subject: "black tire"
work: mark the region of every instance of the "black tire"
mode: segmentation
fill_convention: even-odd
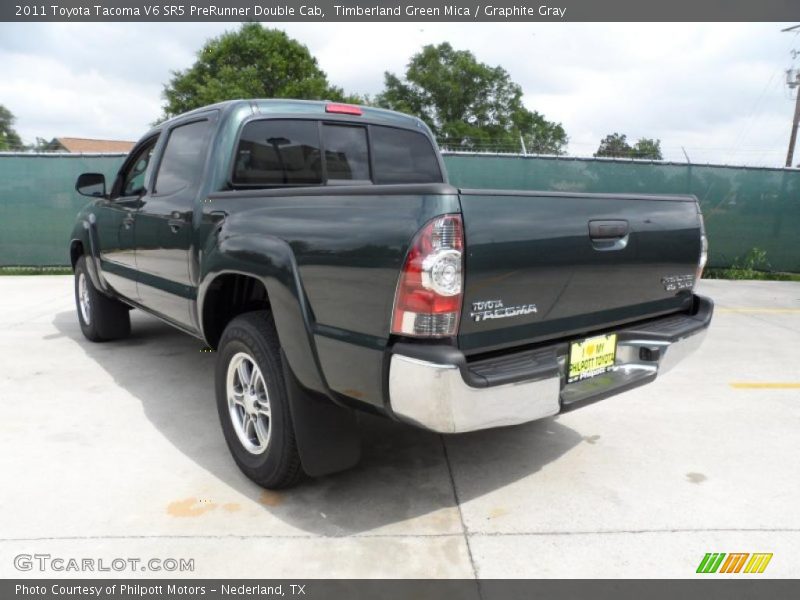
[[[218,347],[215,382],[218,411],[225,439],[235,461],[245,475],[260,486],[270,489],[288,488],[300,482],[304,475],[296,443],[287,390],[283,374],[280,346],[271,311],[248,312],[233,319],[224,330]],[[258,381],[251,386],[250,403],[231,406],[228,395],[229,375],[232,379],[232,390],[243,390],[237,397],[244,399],[245,393],[240,374],[235,367],[243,362],[246,366],[254,362],[261,374],[261,392],[266,391],[266,404],[257,389]],[[247,415],[249,411],[255,411],[268,405],[269,419],[256,412]],[[249,381],[258,380],[258,374],[251,368]],[[264,432],[268,422],[269,429],[265,439]],[[241,426],[249,418],[249,427]],[[247,439],[250,449],[246,446],[242,436]],[[261,428],[257,434],[256,427]]]
[[[76,264],[74,274],[74,284],[76,309],[81,330],[84,336],[92,342],[101,342],[124,338],[130,334],[130,322],[129,307],[120,301],[106,296],[99,292],[94,286],[87,270],[85,256],[80,256]],[[82,308],[81,299],[81,285],[85,285],[85,298],[88,303],[87,312]]]

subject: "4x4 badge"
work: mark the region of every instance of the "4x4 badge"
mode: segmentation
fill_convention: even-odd
[[[674,291],[688,289],[692,289],[695,282],[695,276],[690,274],[680,275],[663,277],[661,281],[666,291]]]

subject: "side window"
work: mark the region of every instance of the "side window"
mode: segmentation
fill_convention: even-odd
[[[412,131],[382,126],[371,126],[371,135],[374,171],[373,177],[375,184],[410,183],[429,183],[442,182],[443,180],[437,157],[430,141],[425,135]]]
[[[171,131],[159,166],[155,184],[155,195],[170,195],[191,187],[198,182],[204,168],[204,160],[212,128],[209,120],[202,120],[179,126]]]
[[[145,178],[157,139],[157,137],[149,141],[142,147],[124,172],[122,186],[120,190],[120,196],[134,196],[140,194],[144,191]]]
[[[325,150],[325,156],[328,180],[370,180],[369,159],[366,127],[324,124],[323,129],[323,146]]]
[[[314,121],[288,120],[262,120],[249,122],[244,128],[236,152],[232,184],[237,185],[262,185],[266,186],[316,184],[322,183],[322,170],[318,123]]]

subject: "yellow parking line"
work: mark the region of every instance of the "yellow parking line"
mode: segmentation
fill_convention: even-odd
[[[800,389],[800,382],[732,382],[728,384],[733,388],[738,389]]]
[[[730,313],[800,313],[800,308],[776,308],[738,307],[733,308],[720,308],[716,309],[717,312]]]

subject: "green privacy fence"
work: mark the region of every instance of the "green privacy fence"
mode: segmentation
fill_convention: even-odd
[[[0,266],[15,265],[33,266],[69,264],[68,242],[77,213],[89,200],[73,191],[78,174],[85,172],[100,172],[105,174],[108,181],[113,181],[114,175],[124,159],[124,155],[12,154],[0,154]]]
[[[705,215],[710,244],[710,265],[725,268],[755,247],[765,250],[772,270],[800,272],[800,171],[791,169],[772,169],[566,158],[449,154],[445,159],[451,182],[462,187],[624,193],[691,193],[699,198]],[[68,263],[67,241],[77,212],[87,199],[74,193],[74,181],[81,172],[103,172],[110,182],[124,157],[120,155],[0,155],[0,265],[63,265]]]
[[[486,187],[506,189],[533,189],[572,192],[645,193],[693,194],[700,200],[710,243],[709,265],[715,267],[727,267],[754,248],[764,250],[772,271],[800,272],[800,170],[697,165],[623,160],[454,154],[447,156],[445,160],[452,183],[464,187]]]

